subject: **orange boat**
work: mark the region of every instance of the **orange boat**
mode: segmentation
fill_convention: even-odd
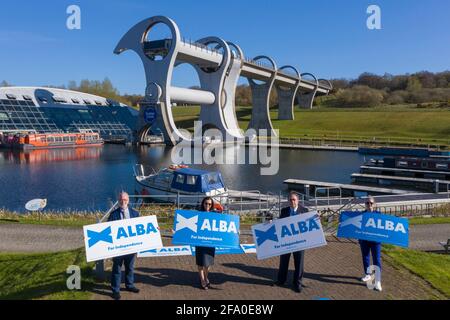
[[[77,147],[100,146],[105,142],[100,137],[98,133],[92,132],[81,132],[79,133],[38,133],[18,134],[8,136],[3,138],[2,145],[5,147],[19,148],[24,150],[69,147]]]

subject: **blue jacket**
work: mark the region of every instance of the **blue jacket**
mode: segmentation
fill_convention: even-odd
[[[286,207],[282,209],[279,218],[282,219],[280,218],[285,218],[290,217],[290,207]],[[299,206],[298,207],[296,213],[297,214],[301,214],[306,213],[310,211],[307,207]]]
[[[108,222],[111,221],[122,220],[120,207],[111,212],[108,218]],[[128,207],[130,218],[135,218],[139,217],[139,212],[136,210],[130,207]]]

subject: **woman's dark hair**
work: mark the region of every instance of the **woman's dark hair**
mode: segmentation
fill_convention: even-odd
[[[209,197],[206,197],[202,200],[200,209],[202,210],[200,211],[205,211],[204,203],[208,200],[209,200],[213,203],[212,204],[210,211],[213,211],[214,209],[214,203],[215,205],[213,198],[208,196]]]

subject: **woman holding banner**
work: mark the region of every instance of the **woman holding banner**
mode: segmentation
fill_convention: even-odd
[[[375,290],[382,291],[381,282],[381,242],[376,242],[363,240],[359,240],[359,244],[360,244],[363,262],[364,272],[364,276],[361,280],[365,282],[371,281],[371,270],[369,270],[370,262],[370,256],[372,255],[373,264],[375,267]],[[369,196],[366,201],[365,205],[366,209],[365,212],[374,212],[376,205],[375,199],[371,196]]]
[[[202,289],[207,290],[210,288],[210,282],[208,278],[208,273],[210,268],[214,263],[215,251],[215,247],[203,247],[197,246],[196,248],[195,246],[196,264],[198,267],[199,276],[200,280],[200,285]],[[219,212],[215,208],[214,200],[210,197],[205,197],[202,201],[199,211],[208,212]]]

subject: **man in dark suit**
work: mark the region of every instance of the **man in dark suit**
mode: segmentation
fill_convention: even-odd
[[[292,253],[294,257],[294,262],[295,268],[293,282],[293,290],[299,293],[302,291],[302,283],[304,264],[304,251],[298,251]],[[295,215],[305,213],[309,211],[308,208],[304,207],[299,204],[299,195],[294,192],[290,192],[289,196],[289,200],[290,206],[286,207],[281,210],[280,219],[289,217]],[[280,256],[280,261],[278,274],[277,281],[272,285],[283,286],[287,279],[288,270],[291,253]]]
[[[120,293],[121,278],[121,274],[122,264],[126,265],[125,266],[125,279],[126,289],[137,294],[140,290],[134,286],[134,270],[135,254],[126,255],[113,258],[113,265],[112,270],[111,281],[112,295],[115,300],[119,300],[121,298]],[[108,221],[113,221],[125,219],[135,218],[139,217],[139,212],[128,206],[129,202],[129,196],[126,192],[122,192],[119,194],[118,201],[119,207],[115,210],[111,212],[108,218]]]

